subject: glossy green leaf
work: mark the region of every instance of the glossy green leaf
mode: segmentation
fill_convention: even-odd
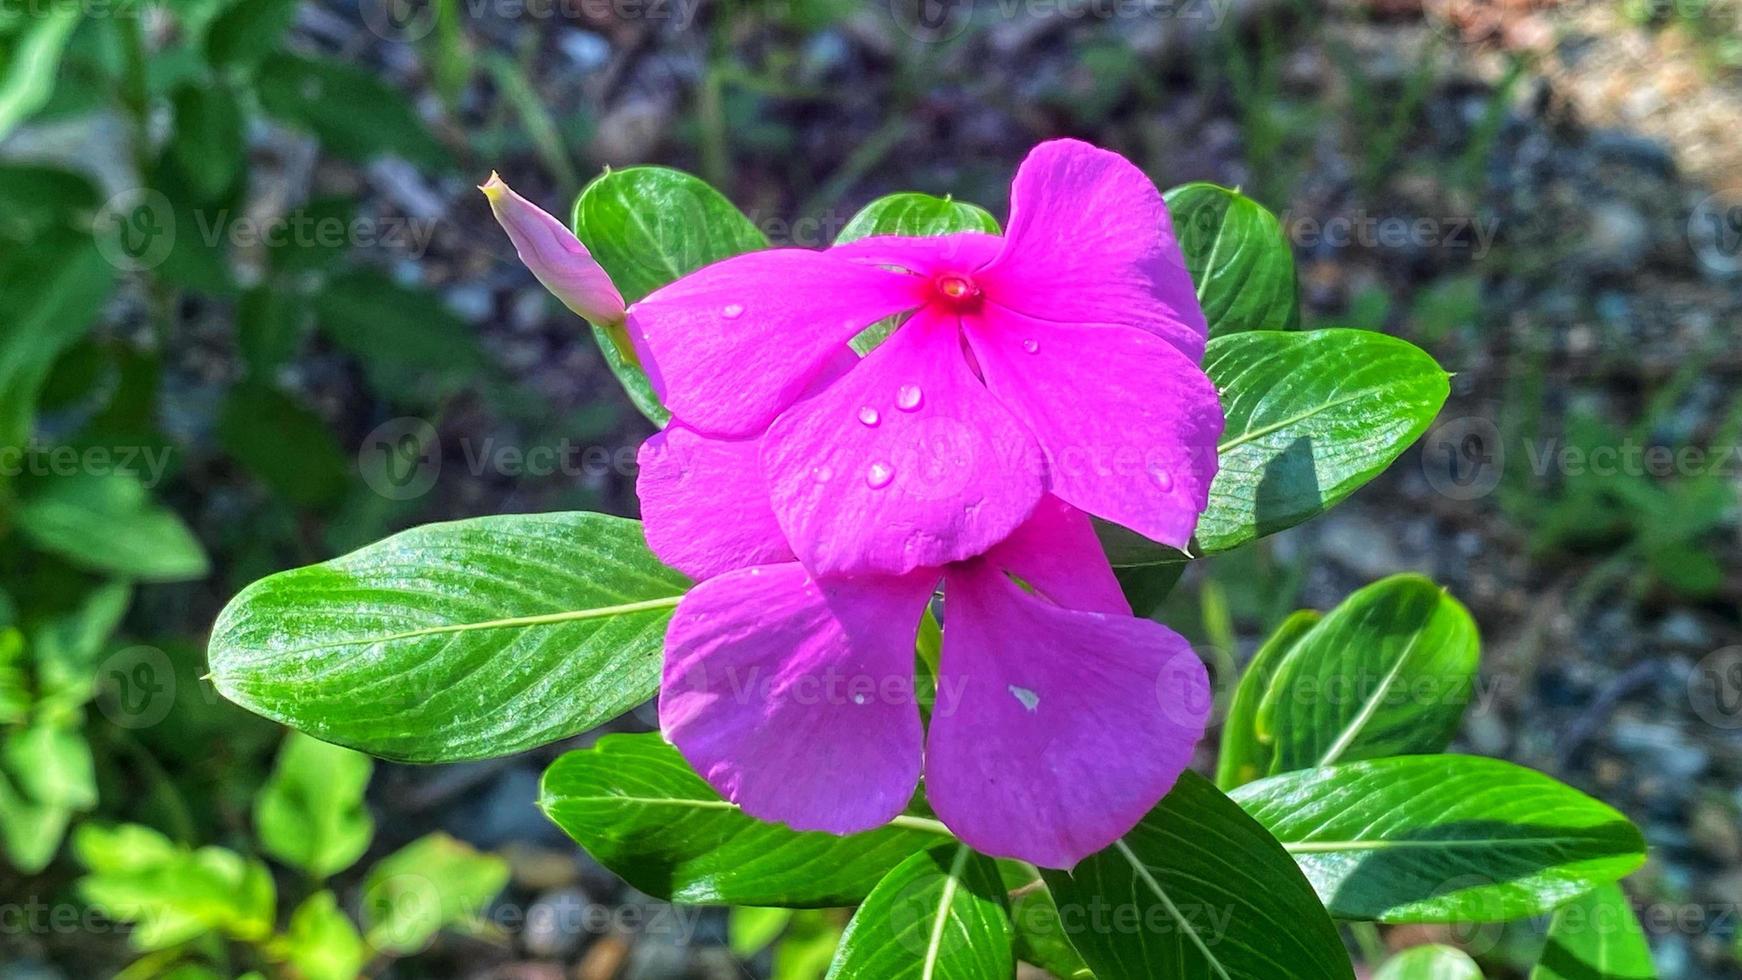
[[[1530,975],[1530,980],[1656,980],[1657,974],[1647,939],[1625,893],[1618,884],[1607,884],[1594,889],[1558,909],[1551,922],[1545,947]]]
[[[1258,649],[1239,680],[1222,727],[1216,778],[1217,786],[1226,792],[1267,774],[1274,754],[1271,744],[1261,739],[1257,729],[1259,707],[1283,660],[1321,619],[1321,614],[1313,610],[1301,610],[1290,615]]]
[[[1298,867],[1276,841],[1207,780],[1187,770],[1171,793],[1124,838],[1069,871],[1043,871],[1071,941],[1100,980],[1151,980],[1162,963],[1170,976],[1216,978],[1220,980],[1327,980],[1353,980],[1352,968],[1341,938]]]
[[[1441,945],[1426,945],[1406,950],[1389,959],[1374,976],[1374,980],[1485,980],[1477,964],[1463,950]]]
[[[914,853],[937,845],[949,836],[938,822],[903,816],[886,828],[844,837],[818,832],[802,832],[756,820],[724,800],[657,734],[606,736],[591,748],[568,753],[552,763],[544,775],[540,805],[546,814],[595,858],[641,891],[676,902],[798,907],[848,906],[864,898],[884,875]]]
[[[1641,833],[1616,810],[1540,773],[1498,760],[1456,755],[1429,755],[1378,759],[1275,776],[1239,787],[1232,796],[1289,850],[1337,918],[1389,922],[1494,922],[1542,914],[1600,884],[1618,879],[1639,867],[1645,856]]]
[[[360,974],[370,954],[356,928],[338,905],[335,895],[330,891],[321,891],[309,897],[292,913],[284,939],[286,957],[304,980],[355,980]]]
[[[283,742],[273,773],[254,801],[255,828],[263,850],[274,858],[304,870],[317,879],[324,879],[350,866],[367,850],[375,829],[363,799],[374,765],[366,755],[292,731]]]
[[[1192,183],[1166,191],[1165,198],[1176,233],[1213,337],[1242,331],[1295,329],[1299,323],[1298,285],[1292,249],[1277,218],[1245,194],[1209,183]]]
[[[644,166],[607,171],[588,184],[574,202],[571,229],[610,276],[627,303],[634,303],[654,290],[708,264],[741,253],[766,248],[769,244],[761,231],[719,192],[693,175],[663,167]],[[594,335],[609,365],[637,407],[659,426],[668,420],[621,326],[592,324]]]
[[[848,243],[868,236],[885,235],[916,237],[934,236],[963,232],[1000,233],[999,224],[992,215],[976,205],[920,193],[907,192],[889,195],[873,201],[856,214],[837,235],[836,244]],[[891,317],[869,327],[850,342],[862,356],[886,340],[902,317]]]
[[[173,510],[153,502],[143,484],[124,471],[92,471],[76,475],[31,481],[16,512],[17,527],[37,547],[53,553],[82,568],[144,582],[167,582],[203,578],[208,570],[207,558],[200,543]]]
[[[877,884],[847,926],[828,976],[829,980],[926,980],[946,976],[955,980],[1009,980],[1015,969],[1011,923],[1006,914],[1006,898],[995,863],[960,843],[938,846],[911,856]]]
[[[420,952],[443,928],[476,922],[484,918],[493,899],[507,885],[510,873],[508,863],[498,856],[480,853],[467,844],[440,832],[424,836],[372,866],[362,885],[361,912],[365,943],[374,951],[396,955]]]
[[[1355,592],[1291,645],[1277,664],[1257,708],[1254,724],[1257,740],[1269,750],[1269,774],[1388,756],[1444,751],[1453,736],[1473,692],[1479,661],[1479,639],[1474,620],[1462,605],[1427,578],[1409,574],[1390,577]]]
[[[329,562],[277,574],[253,584],[230,602],[213,628],[209,655],[213,681],[221,693],[244,707],[320,738],[394,760],[436,762],[504,755],[579,733],[642,703],[657,690],[665,624],[688,582],[648,553],[638,522],[588,513],[498,516],[415,528]]]
[[[1425,431],[1449,394],[1448,376],[1431,357],[1406,342],[1381,334],[1349,330],[1323,330],[1307,332],[1252,331],[1211,339],[1204,368],[1220,390],[1227,423],[1219,448],[1219,471],[1196,533],[1198,548],[1205,553],[1221,551],[1298,524],[1334,506],[1380,472]]]

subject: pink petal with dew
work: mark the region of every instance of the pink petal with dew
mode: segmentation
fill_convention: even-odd
[[[978,555],[1005,537],[1026,519],[1041,495],[1041,461],[1035,442],[967,367],[955,318],[927,310],[921,310],[842,379],[789,409],[770,427],[761,452],[775,513],[800,561],[820,575],[877,573],[896,574]]]
[[[819,252],[794,249],[775,249],[737,255],[700,269],[650,294],[629,311],[633,342],[657,367],[667,409],[700,431],[719,436],[753,436],[805,391],[824,363],[863,328],[887,316],[915,308],[922,302],[916,278]]]
[[[983,853],[1066,869],[1128,832],[1173,786],[1203,734],[1212,699],[1206,668],[1181,637],[1151,620],[1066,609],[1025,592],[985,561],[950,569],[945,584],[942,659],[926,754],[926,791],[933,809],[958,837]]]
[[[545,288],[558,298],[572,311],[593,323],[603,326],[622,321],[625,310],[623,298],[609,277],[584,246],[565,225],[515,192],[493,172],[481,189],[488,199],[493,213],[508,235],[520,258]]]
[[[986,562],[1018,578],[1058,605],[1078,610],[1130,615],[1132,611],[1086,514],[1050,494],[1043,497],[1030,518],[1010,536],[987,553]]]
[[[1002,254],[977,277],[990,300],[1040,319],[1072,323],[1122,324],[1141,328],[1166,340],[1194,360],[1201,359],[1208,328],[1161,194],[1145,174],[1121,155],[1074,140],[1055,140],[1038,145],[1022,163],[1013,182],[1011,211]]]
[[[968,337],[990,391],[1034,434],[1046,456],[1048,490],[1072,505],[1170,546],[1185,548],[1207,503],[1210,486],[1217,470],[1217,442],[1225,423],[1216,388],[1193,359],[1151,334],[1129,327],[1100,325],[1074,326],[1036,320],[989,306],[981,319],[969,322]]]
[[[661,725],[666,737],[717,791],[755,817],[805,830],[851,833],[881,826],[903,810],[916,786],[921,766],[922,731],[914,688],[914,646],[918,623],[938,579],[935,571],[886,578],[814,581],[797,563],[740,569],[706,581],[684,596],[670,624],[660,702]]]
[[[639,473],[636,484],[644,530],[650,548],[662,561],[699,580],[747,566],[791,561],[793,557],[772,511],[759,461],[757,440],[711,439],[676,420],[668,428],[645,441],[638,455]]]

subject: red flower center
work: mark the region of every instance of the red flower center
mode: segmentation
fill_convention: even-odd
[[[935,277],[933,284],[934,291],[939,301],[960,311],[978,306],[981,296],[981,289],[972,279],[960,274],[947,273]]]

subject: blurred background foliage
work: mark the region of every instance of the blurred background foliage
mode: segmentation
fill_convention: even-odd
[[[492,169],[557,214],[602,167],[654,162],[690,169],[719,187],[776,243],[825,246],[865,201],[899,190],[948,194],[1003,214],[1009,170],[1039,138],[1075,135],[1125,152],[1167,188],[1200,179],[1238,188],[1277,215],[1299,263],[1306,325],[1355,326],[1410,338],[1458,374],[1441,427],[1382,479],[1325,519],[1193,573],[1157,613],[1230,665],[1297,606],[1328,608],[1358,585],[1401,569],[1427,572],[1472,606],[1489,644],[1486,682],[1464,730],[1468,748],[1545,769],[1628,810],[1655,847],[1633,900],[1672,917],[1644,916],[1664,978],[1739,976],[1733,939],[1742,898],[1742,619],[1737,504],[1742,418],[1742,0],[548,0],[11,0],[0,7],[0,898],[20,915],[0,923],[0,978],[155,976],[647,977],[818,976],[845,918],[833,912],[668,915],[579,854],[528,805],[540,766],[556,753],[425,771],[320,752],[223,703],[202,680],[204,632],[221,603],[251,579],[441,518],[567,507],[633,514],[633,449],[648,431],[585,330],[522,271],[474,188]],[[1367,953],[1433,939],[1467,946],[1497,978],[1530,961],[1539,930],[1476,935],[1369,935]],[[394,861],[437,875],[465,900],[395,926]],[[133,910],[134,933],[82,918],[89,902]],[[618,726],[652,727],[651,707]]]

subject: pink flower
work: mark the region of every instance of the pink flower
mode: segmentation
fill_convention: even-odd
[[[1207,501],[1223,419],[1216,392],[1199,367],[1207,328],[1160,194],[1142,172],[1118,155],[1072,140],[1042,143],[1024,161],[1013,182],[1010,223],[1004,237],[967,233],[934,238],[873,237],[822,251],[774,248],[714,263],[657,291],[629,310],[629,333],[657,369],[665,404],[681,422],[708,436],[740,439],[763,434],[759,460],[776,521],[801,562],[815,574],[904,574],[982,555],[1024,523],[1046,493],[1172,546],[1185,547]],[[815,382],[844,344],[873,322],[905,314],[892,336],[830,385]]]
[[[979,557],[893,574],[816,578],[797,562],[780,533],[757,463],[759,440],[713,440],[678,422],[643,446],[639,490],[649,542],[661,558],[703,581],[683,598],[669,626],[659,713],[664,734],[718,791],[753,816],[807,830],[849,833],[882,826],[907,807],[924,767],[927,800],[939,818],[960,838],[981,852],[1064,869],[1122,836],[1171,788],[1203,734],[1211,698],[1205,667],[1180,636],[1153,621],[1133,617],[1085,514],[1047,495],[1014,533]],[[936,699],[928,732],[923,730],[914,681],[916,628],[941,581],[944,627]]]
[[[584,246],[564,224],[515,192],[493,172],[481,189],[488,199],[494,215],[507,233],[522,261],[546,288],[576,314],[601,327],[619,323],[625,318],[625,308],[622,296],[603,269]]]

